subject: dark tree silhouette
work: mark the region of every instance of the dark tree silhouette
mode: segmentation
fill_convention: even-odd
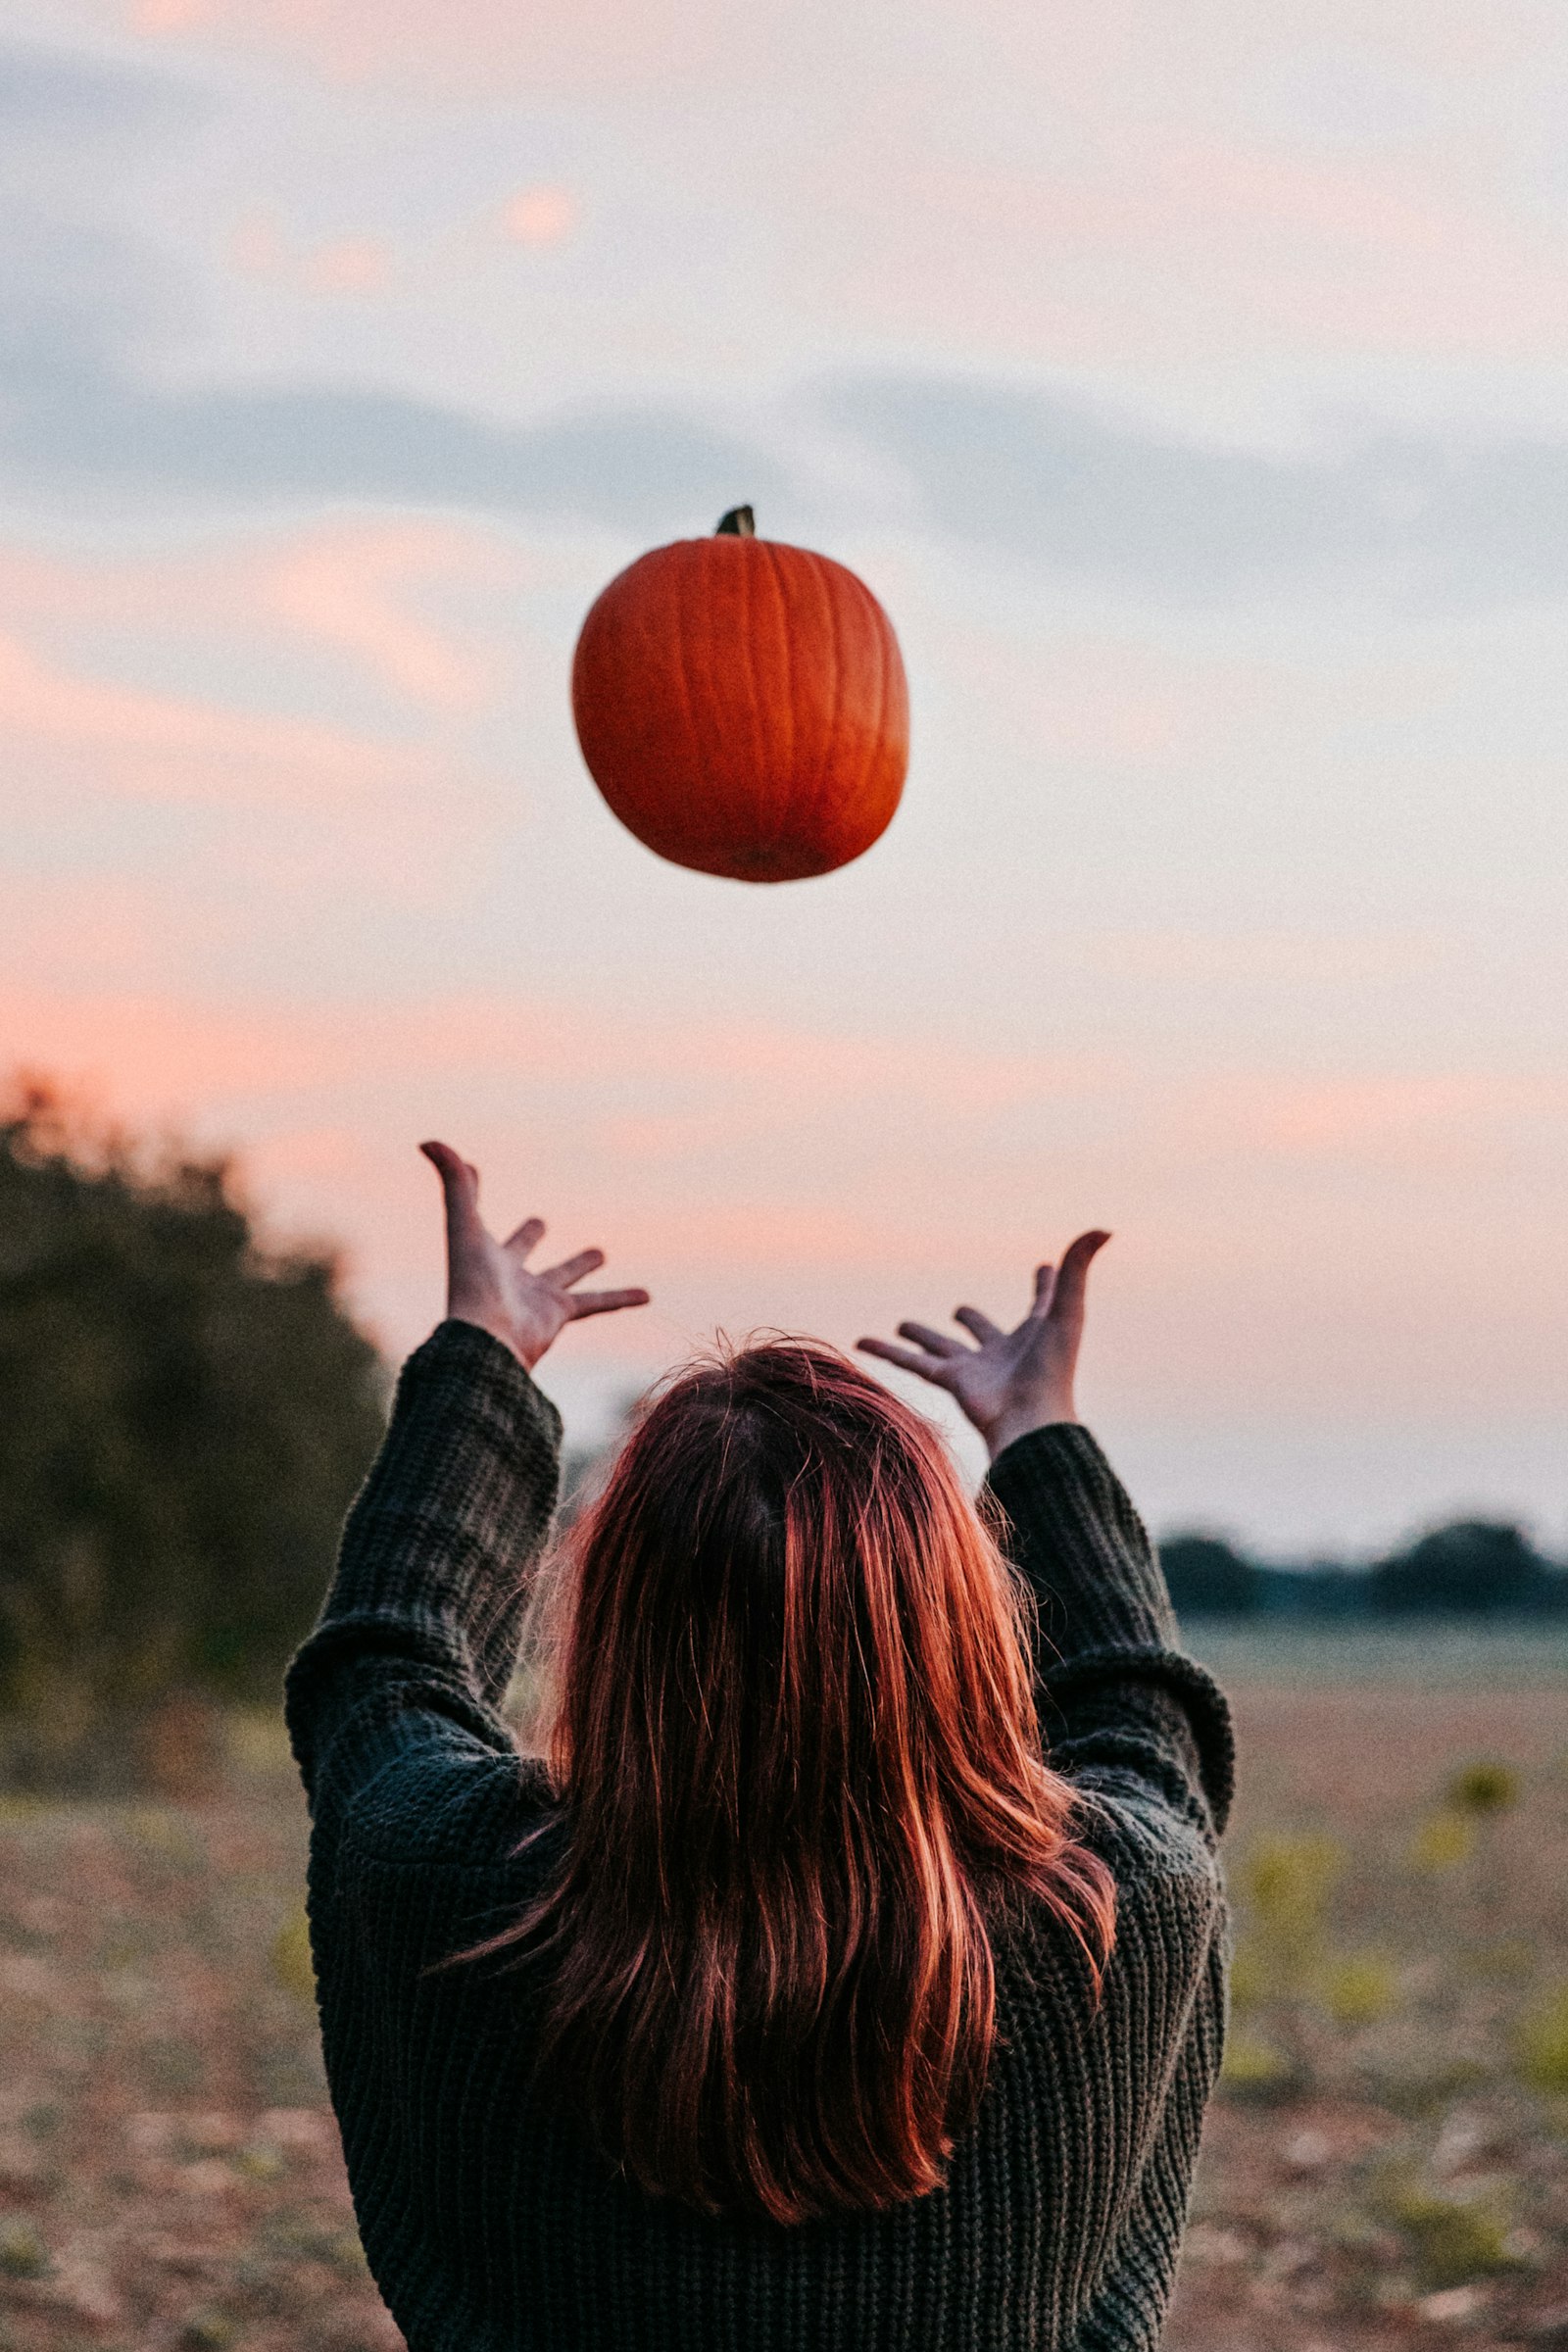
[[[286,1654],[308,1627],[325,1583],[341,1516],[374,1449],[385,1414],[382,1365],[340,1302],[330,1254],[263,1248],[237,1196],[229,1164],[172,1150],[156,1158],[73,1117],[44,1083],[22,1083],[0,1112],[0,1691],[63,1756],[90,1744],[107,1719],[134,1715],[173,1689],[254,1698],[272,1695]]]
[[[1260,1606],[1260,1576],[1256,1565],[1220,1538],[1186,1533],[1161,1541],[1159,1552],[1174,1606],[1179,1615],[1227,1615],[1249,1613]]]
[[[1508,1523],[1465,1521],[1439,1528],[1377,1564],[1371,1576],[1373,1606],[1392,1613],[1511,1614],[1554,1606],[1563,1578],[1535,1550],[1520,1528]]]

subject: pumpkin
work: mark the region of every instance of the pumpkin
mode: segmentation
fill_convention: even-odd
[[[643,556],[605,588],[583,622],[572,665],[572,703],[578,738],[588,768],[610,808],[637,838],[662,858],[695,870],[755,882],[780,882],[826,873],[860,856],[885,830],[899,803],[907,763],[907,694],[897,639],[879,602],[852,571],[823,555],[756,537],[750,508],[727,514],[712,536],[667,544]]]

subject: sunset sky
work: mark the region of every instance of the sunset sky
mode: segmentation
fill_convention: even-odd
[[[535,1208],[657,1296],[649,1312],[568,1335],[546,1380],[586,1434],[624,1393],[721,1324],[856,1335],[973,1302],[1021,1312],[1034,1258],[1103,1223],[1082,1403],[1158,1527],[1203,1521],[1274,1549],[1370,1545],[1453,1509],[1504,1511],[1568,1544],[1568,12],[1548,0],[12,0],[0,52],[0,1066],[49,1069],[126,1120],[236,1149],[272,1231],[340,1239],[355,1301],[389,1350],[420,1338],[440,1308],[434,1179],[414,1145],[435,1132],[479,1157],[498,1219]],[[701,532],[745,499],[765,534],[821,548],[863,573],[899,628],[912,688],[912,773],[894,828],[863,860],[827,880],[760,890],[663,866],[616,827],[579,764],[565,691],[575,628],[600,585],[649,544]]]

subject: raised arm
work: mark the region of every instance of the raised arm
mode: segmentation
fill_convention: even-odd
[[[508,1751],[512,1742],[499,1713],[515,1661],[528,1575],[546,1537],[557,1494],[561,1426],[555,1407],[532,1383],[531,1368],[569,1320],[646,1301],[645,1291],[583,1292],[574,1287],[604,1259],[591,1250],[539,1273],[526,1264],[544,1227],[532,1218],[500,1244],[478,1216],[478,1172],[446,1146],[424,1147],[443,1181],[448,1235],[448,1317],[405,1365],[386,1440],[348,1519],[335,1575],[318,1626],[289,1668],[286,1692],[289,1731],[318,1824],[398,1754],[438,1746],[451,1761]]]
[[[1177,1648],[1177,1630],[1164,1581],[1138,1514],[1092,1435],[1078,1422],[1074,1391],[1090,1263],[1109,1236],[1094,1230],[1075,1239],[1058,1265],[1037,1268],[1033,1303],[1016,1329],[1004,1331],[976,1308],[960,1306],[954,1315],[970,1342],[912,1321],[898,1326],[903,1346],[868,1338],[859,1347],[949,1391],[985,1439],[992,1458],[988,1494],[1002,1516],[1004,1541],[1035,1598],[1035,1665],[1043,1725],[1055,1768],[1087,1782],[1110,1786],[1132,1780],[1213,1837],[1223,1829],[1231,1797],[1233,1752],[1228,1708],[1212,1678]]]

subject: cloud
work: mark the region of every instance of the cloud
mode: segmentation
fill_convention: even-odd
[[[955,376],[844,374],[793,399],[796,419],[820,423],[908,480],[918,521],[932,536],[1089,586],[1183,606],[1263,596],[1288,601],[1354,590],[1396,610],[1481,609],[1568,594],[1568,444],[1521,437],[1450,436],[1345,427],[1298,451],[1270,452],[1179,436],[1057,392]],[[136,255],[125,261],[111,238],[34,226],[24,254],[13,248],[0,274],[0,395],[9,410],[0,477],[32,502],[100,486],[135,503],[252,510],[307,500],[443,507],[578,520],[649,537],[684,529],[732,501],[737,483],[775,511],[808,511],[831,489],[759,440],[673,407],[576,408],[535,424],[513,424],[385,388],[322,385],[162,384],[137,371],[129,355],[165,303]],[[831,485],[842,522],[844,485]]]
[[[338,898],[350,873],[356,911],[439,907],[453,889],[471,887],[472,859],[516,803],[450,735],[450,722],[493,699],[493,662],[406,607],[410,587],[445,573],[473,577],[463,534],[430,524],[322,528],[235,554],[92,564],[0,546],[0,740],[14,838],[5,890],[36,943],[37,873],[82,866],[100,893],[154,856],[172,862],[166,887],[172,932],[186,937],[185,898],[221,906],[234,937],[249,936],[280,895],[295,912],[319,894]],[[273,695],[292,682],[268,648],[335,652],[436,723],[415,728],[396,710],[380,730],[297,709],[258,708],[122,674],[127,637],[160,650],[264,660]],[[128,936],[120,916],[106,934],[95,909],[78,931],[64,917],[55,936],[68,964],[78,935],[101,961],[110,936]]]
[[[1344,430],[1319,447],[1279,455],[1176,437],[1060,395],[965,379],[893,375],[842,378],[822,391],[825,408],[839,425],[905,468],[921,497],[927,528],[1040,571],[1166,602],[1200,603],[1261,594],[1285,599],[1342,592],[1348,583],[1397,607],[1478,607],[1568,593],[1568,446],[1558,443]]]
[[[502,209],[499,221],[504,235],[513,242],[535,248],[547,248],[561,243],[570,236],[577,223],[578,207],[569,190],[555,184],[539,184],[519,190]]]
[[[811,159],[809,221],[832,207],[834,237],[803,239],[798,263],[824,308],[857,325],[1011,356],[1020,363],[1148,368],[1158,357],[1210,371],[1245,353],[1333,355],[1560,359],[1568,329],[1562,228],[1549,212],[1524,210],[1512,185],[1458,135],[1378,153],[1329,152],[1218,127],[1203,97],[1192,109],[1088,140],[1067,135],[1011,153],[956,133],[931,100],[913,122],[897,111]],[[1128,104],[1125,90],[1106,100],[1111,118]]]
[[[445,757],[406,749],[318,721],[229,709],[204,701],[114,683],[51,662],[19,639],[0,632],[0,738],[8,769],[8,802],[14,822],[49,831],[92,829],[116,806],[177,813],[183,818],[171,842],[181,888],[240,889],[249,901],[266,889],[341,891],[343,874],[353,872],[357,902],[371,897],[386,905],[430,905],[466,865],[490,816],[482,782]],[[113,855],[126,849],[112,831]]]
[[[345,657],[355,673],[391,690],[407,704],[444,713],[477,710],[494,701],[502,683],[497,650],[469,627],[442,626],[425,608],[430,593],[446,587],[516,591],[525,570],[515,550],[475,526],[422,517],[388,516],[334,520],[212,548],[207,542],[154,556],[90,559],[0,541],[0,620],[24,631],[151,635],[180,649],[220,639],[253,648],[270,639],[279,651],[325,650]]]
[[[1436,1162],[1484,1173],[1527,1139],[1560,1146],[1568,1131],[1568,1074],[1459,1070],[1374,1077],[1348,1077],[1281,1085],[1249,1111],[1246,1126],[1262,1151],[1298,1158],[1337,1156],[1398,1169],[1432,1168]]]
[[[230,511],[341,500],[531,514],[597,523],[639,536],[683,529],[749,495],[776,502],[784,475],[779,462],[739,434],[675,406],[588,404],[529,424],[372,383],[210,379],[161,369],[162,346],[186,344],[200,292],[152,243],[130,234],[95,201],[95,172],[30,175],[19,189],[0,183],[0,485],[32,511],[98,489],[145,510],[197,506]],[[287,237],[268,211],[242,219],[230,242],[230,266],[297,292],[342,299],[383,293],[393,276],[392,251],[384,237],[364,231],[312,242]],[[22,82],[36,84],[35,125],[54,120],[69,145],[86,131],[160,102],[158,82],[92,74],[29,50]],[[571,200],[559,185],[526,186],[492,228],[542,247],[569,232]],[[163,97],[175,110],[189,94],[171,82]]]
[[[270,212],[250,215],[237,225],[228,247],[231,263],[240,275],[280,284],[295,291],[319,295],[363,294],[383,290],[392,277],[392,253],[385,239],[362,235],[341,236],[300,246],[292,245]]]
[[[732,504],[739,483],[754,497],[778,498],[784,470],[764,451],[714,425],[667,408],[581,409],[535,425],[511,424],[392,390],[325,385],[165,384],[138,373],[131,358],[154,320],[173,307],[145,254],[109,236],[36,220],[13,223],[0,258],[0,395],[8,419],[0,455],[0,479],[31,502],[98,485],[146,503],[198,502],[230,510],[318,499],[440,506],[575,518],[638,532],[677,529]]]
[[[1397,609],[1497,606],[1568,591],[1568,443],[1483,432],[1463,436],[1346,426],[1292,451],[1265,451],[1182,436],[1048,387],[934,373],[847,374],[784,397],[767,425],[738,427],[677,404],[575,405],[529,423],[370,383],[201,379],[159,369],[159,340],[178,327],[192,297],[151,251],[115,232],[15,208],[0,245],[0,483],[34,508],[99,490],[131,507],[238,510],[343,501],[539,515],[648,537],[688,529],[745,495],[807,520],[830,504],[842,526],[907,509],[888,477],[903,481],[928,533],[1070,581],[1176,605],[1359,592]],[[1137,245],[1142,223],[1185,207],[1206,250],[1207,224],[1276,211],[1306,237],[1370,234],[1405,265],[1448,250],[1450,222],[1413,192],[1397,202],[1351,172],[1256,151],[1176,146],[1169,139],[1135,189],[1081,198],[1113,206],[1105,236]],[[264,215],[241,234],[241,261],[289,284],[343,296],[376,291],[390,265],[383,242],[361,236],[295,248]],[[522,190],[495,225],[543,246],[570,230],[570,195],[543,180]],[[1055,243],[1095,244],[1095,221],[1055,219]]]
[[[210,101],[199,91],[164,74],[155,75],[119,63],[26,43],[0,43],[0,132],[13,150],[20,141],[147,133],[179,122],[195,123],[210,111]]]
[[[323,792],[364,801],[384,781],[384,766],[374,748],[323,725],[268,714],[241,714],[213,705],[97,679],[52,662],[15,637],[0,635],[0,730],[19,761],[42,752],[109,759],[94,771],[100,790],[170,800],[235,804],[259,792],[270,807],[312,808]]]
[[[494,654],[436,626],[411,607],[410,593],[434,580],[455,579],[464,584],[514,585],[518,567],[496,543],[467,530],[425,520],[392,520],[321,525],[259,555],[245,569],[260,613],[349,655],[411,702],[452,711],[476,709],[494,698],[498,666]]]
[[[304,57],[333,80],[367,79],[484,90],[520,85],[535,91],[590,87],[600,92],[631,84],[737,77],[758,70],[787,40],[787,20],[780,8],[744,6],[741,0],[532,0],[522,8],[507,0],[448,0],[437,10],[425,0],[107,0],[110,17],[150,38],[198,40],[205,46],[257,46]]]
[[[187,888],[171,888],[152,877],[117,873],[38,874],[16,862],[0,871],[0,928],[5,940],[4,964],[0,966],[0,1002],[4,1001],[6,977],[25,976],[33,993],[57,990],[73,995],[119,990],[129,980],[144,988],[176,981],[181,967],[194,956],[209,951],[220,941],[224,917],[209,900]],[[25,1036],[9,1030],[0,1049],[0,1075],[7,1055],[25,1052]]]

